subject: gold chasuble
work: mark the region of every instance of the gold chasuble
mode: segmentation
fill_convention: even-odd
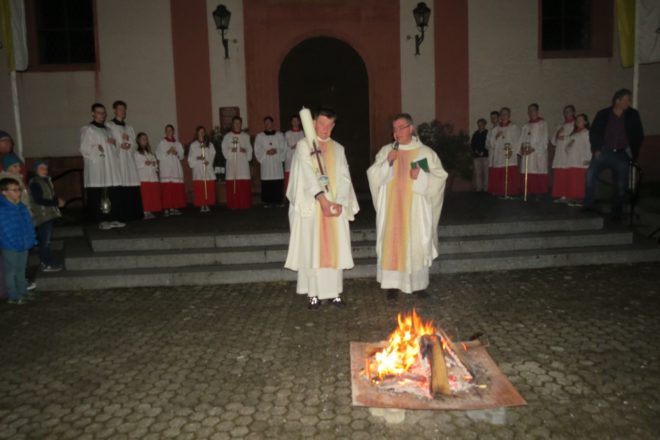
[[[325,217],[318,202],[316,205],[320,236],[320,253],[319,266],[322,268],[338,268],[339,247],[339,243],[337,231],[338,225],[338,217]],[[334,194],[337,188],[336,167],[336,160],[334,147],[330,141],[321,151],[326,174],[328,176],[330,193]],[[335,198],[329,195],[328,197]]]
[[[419,153],[419,148],[411,150],[399,150],[397,159],[393,164],[393,178],[387,185],[387,198],[391,202],[387,204],[384,226],[384,238],[382,251],[381,266],[383,270],[406,272],[410,229],[410,216],[413,193],[412,188],[413,179],[410,178],[411,163]]]

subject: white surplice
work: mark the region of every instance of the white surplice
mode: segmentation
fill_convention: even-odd
[[[527,171],[531,174],[548,174],[548,134],[547,123],[542,118],[534,122],[528,122],[523,125],[519,144],[521,148],[525,143],[529,143],[531,147],[535,151],[530,154],[527,160]],[[525,156],[522,157],[520,172],[525,173]]]
[[[226,161],[226,180],[250,180],[251,178],[249,163],[252,159],[253,150],[250,141],[249,135],[243,132],[240,133],[228,132],[223,138],[221,146],[222,153]],[[240,151],[241,147],[245,152]]]
[[[112,138],[112,132],[107,126],[99,127],[93,124],[89,124],[82,127],[80,131],[81,135],[80,150],[84,160],[84,186],[90,188],[98,188],[115,186],[119,186],[121,182],[117,152],[117,148],[108,141]],[[98,150],[100,145],[104,151]]]
[[[134,154],[137,149],[135,132],[132,126],[128,125],[121,125],[111,121],[106,124],[110,129],[116,142],[116,146],[119,163],[119,170],[121,186],[140,186],[140,181]],[[121,148],[121,144],[129,144],[127,149]],[[123,138],[125,134],[126,139]]]
[[[297,144],[304,136],[304,130],[299,130],[295,131],[293,130],[289,130],[285,133],[285,137],[287,144],[287,152],[285,161],[284,172],[290,172],[291,163],[293,156],[295,152],[295,148]]]
[[[159,182],[158,168],[158,164],[157,159],[152,153],[146,152],[143,154],[136,151],[134,155],[134,158],[138,172],[139,178],[141,182]],[[145,163],[149,161],[149,164]]]
[[[208,146],[204,147],[204,151],[202,154],[202,145],[197,141],[195,141],[190,144],[188,156],[188,163],[192,170],[192,179],[199,181],[215,181],[216,179],[213,165],[216,153],[214,145],[209,142]],[[204,161],[197,158],[203,156],[204,156],[208,164],[204,166]]]
[[[575,127],[574,121],[570,121],[559,125],[551,138],[551,142],[555,147],[554,156],[552,166],[554,168],[570,168],[566,147],[566,146],[570,139],[569,138]]]
[[[254,154],[257,160],[260,164],[260,170],[261,180],[279,180],[283,179],[283,163],[286,158],[287,147],[285,138],[281,132],[276,132],[269,134],[262,132],[256,135],[254,146]],[[267,150],[275,149],[276,153],[268,156]]]
[[[163,138],[160,142],[156,150],[156,155],[159,161],[160,176],[161,182],[168,183],[183,183],[184,180],[181,162],[184,158],[184,150],[182,144],[177,140],[171,141]],[[172,154],[168,153],[171,147],[174,147],[176,153]]]

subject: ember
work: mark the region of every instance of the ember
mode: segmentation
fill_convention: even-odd
[[[363,375],[375,385],[382,389],[397,392],[406,392],[429,398],[439,395],[448,396],[477,387],[471,370],[463,355],[467,350],[467,345],[456,346],[443,331],[434,327],[432,322],[423,322],[413,308],[412,313],[405,315],[397,314],[398,326],[389,336],[385,347],[367,356],[365,369]]]

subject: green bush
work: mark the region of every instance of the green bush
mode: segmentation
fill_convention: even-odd
[[[418,135],[421,141],[435,151],[441,159],[443,166],[448,173],[456,175],[468,181],[472,179],[473,167],[473,159],[471,149],[469,143],[469,135],[462,131],[454,132],[454,127],[450,124],[445,124],[439,121],[435,120],[433,121],[420,124],[417,129]]]

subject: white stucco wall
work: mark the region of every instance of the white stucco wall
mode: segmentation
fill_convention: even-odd
[[[121,99],[128,103],[128,121],[139,131],[146,131],[154,142],[162,135],[164,124],[176,122],[170,5],[159,0],[114,0],[113,2],[97,1],[97,9],[99,72],[80,71],[76,72],[25,72],[18,75],[25,157],[48,156],[71,156],[79,154],[79,127],[91,120],[90,105],[97,100],[106,104],[110,119],[112,115],[111,105],[114,100]],[[4,127],[10,124],[13,133],[13,119],[10,102],[4,100],[0,113],[0,123]],[[9,93],[9,81],[5,74],[0,81],[0,98]],[[3,56],[0,62],[4,63],[7,57]]]
[[[401,111],[410,113],[417,124],[433,120],[436,116],[435,99],[435,62],[434,31],[435,25],[433,18],[434,0],[426,0],[427,6],[432,10],[429,25],[425,30],[425,37],[420,49],[420,55],[415,56],[415,37],[418,33],[412,11],[416,6],[419,0],[400,0],[400,46],[402,107]]]
[[[242,118],[247,121],[247,100],[245,78],[246,65],[245,60],[245,49],[243,10],[243,0],[207,0],[208,20],[209,52],[213,115],[213,125],[219,125],[219,107],[239,107]],[[231,13],[229,29],[226,33],[226,37],[229,41],[229,59],[224,59],[224,48],[222,44],[221,36],[212,17],[212,13],[219,4],[224,4]]]
[[[170,4],[161,0],[114,0],[110,2],[97,0],[97,18],[99,39],[100,65],[100,99],[108,108],[108,119],[112,118],[112,102],[118,99],[126,101],[128,105],[128,122],[138,131],[144,131],[149,135],[153,145],[164,133],[164,126],[171,123],[176,125],[176,101],[175,96]]]
[[[593,117],[596,111],[609,105],[612,95],[616,90],[624,87],[632,89],[632,69],[625,69],[621,67],[615,34],[613,58],[547,59],[538,59],[538,2],[527,0],[492,1],[488,0],[469,0],[469,33],[470,127],[476,129],[476,120],[481,117],[488,119],[490,111],[505,106],[511,107],[513,120],[522,123],[527,119],[526,110],[528,103],[539,102],[542,116],[553,126],[560,122],[562,109],[566,104],[574,104],[579,112],[584,112]],[[642,91],[639,106],[648,134],[660,134],[660,116],[656,110],[660,101],[660,88],[651,84],[660,84],[660,65],[642,66]]]

